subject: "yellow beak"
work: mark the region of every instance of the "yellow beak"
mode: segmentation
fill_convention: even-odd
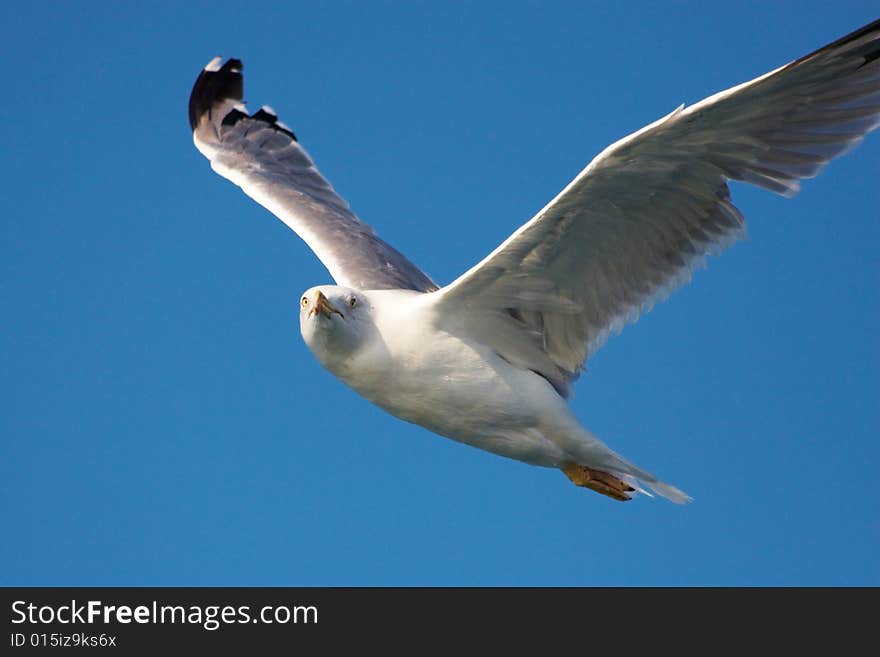
[[[321,291],[317,291],[313,306],[308,315],[308,318],[319,312],[328,318],[333,314],[337,314],[344,319],[345,318],[342,312],[331,304],[327,298]]]

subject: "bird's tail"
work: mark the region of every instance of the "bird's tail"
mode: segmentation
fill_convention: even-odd
[[[691,497],[681,490],[662,481],[652,474],[638,467],[615,452],[571,415],[565,417],[561,415],[557,417],[568,422],[564,429],[555,435],[564,437],[557,441],[568,453],[576,464],[606,472],[617,477],[641,493],[652,496],[651,492],[678,504],[683,504],[692,501]]]
[[[644,487],[657,494],[677,504],[684,504],[692,501],[692,497],[676,487],[662,481],[652,474],[634,465],[613,452],[613,456],[609,460],[608,467],[612,474],[617,475],[645,495],[652,496]]]
[[[646,488],[658,495],[678,504],[684,504],[693,500],[690,496],[676,487],[662,481],[652,474],[630,462],[612,450],[599,439],[583,426],[578,426],[581,439],[577,447],[577,452],[583,458],[579,462],[586,466],[603,470],[621,479],[641,493],[652,496]]]

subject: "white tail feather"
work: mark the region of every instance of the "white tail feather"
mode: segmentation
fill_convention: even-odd
[[[683,504],[691,502],[693,498],[683,491],[658,479],[657,477],[627,461],[615,453],[613,459],[613,473],[621,478],[635,488],[637,492],[654,497],[641,486],[646,486],[658,495],[676,504]]]

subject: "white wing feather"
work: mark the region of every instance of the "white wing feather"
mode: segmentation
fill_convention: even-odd
[[[800,179],[814,177],[829,160],[850,149],[880,123],[880,21],[876,21],[828,46],[761,77],[676,111],[606,148],[560,194],[481,262],[438,292],[438,321],[466,327],[508,360],[541,373],[564,395],[585,361],[606,339],[685,281],[707,255],[721,250],[745,230],[743,217],[730,200],[727,180],[748,182],[788,196],[798,192]]]
[[[277,119],[274,111],[266,105],[250,116],[241,101],[243,89],[242,64],[233,58],[221,65],[220,58],[214,58],[205,68],[195,82],[190,98],[189,115],[195,145],[210,161],[214,171],[241,187],[244,192],[277,216],[303,239],[327,268],[337,283],[359,289],[410,289],[423,292],[436,290],[437,286],[429,277],[395,249],[378,237],[373,229],[354,215],[347,204],[320,173],[291,130]]]

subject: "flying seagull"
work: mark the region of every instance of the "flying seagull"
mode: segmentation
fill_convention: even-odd
[[[827,162],[858,144],[864,135],[880,125],[880,19],[781,68],[675,111],[609,146],[536,215],[475,266],[442,288],[356,216],[319,171],[292,131],[267,105],[250,115],[243,103],[242,61],[214,58],[196,79],[188,106],[194,143],[218,174],[230,180],[293,229],[323,262],[336,284],[312,287],[299,298],[301,335],[318,361],[350,387],[391,414],[452,439],[526,463],[559,469],[574,483],[623,502],[648,489],[679,504],[691,497],[615,453],[576,420],[566,401],[585,362],[614,333],[689,279],[693,269],[742,234],[745,220],[731,200],[727,180],[743,181],[789,197],[799,190],[799,180],[815,176]]]

